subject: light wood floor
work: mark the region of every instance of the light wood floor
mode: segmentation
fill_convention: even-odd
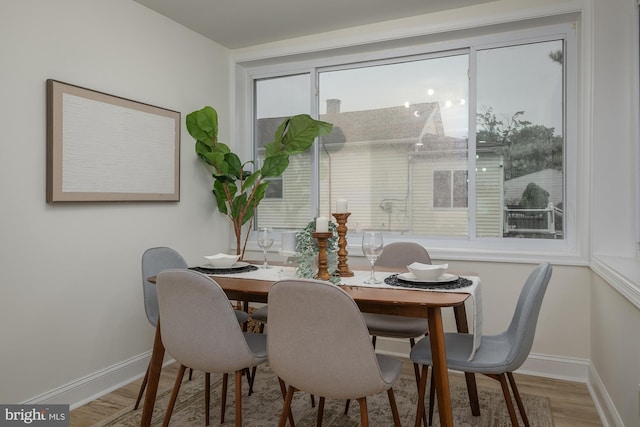
[[[515,374],[516,382],[521,393],[544,396],[549,397],[551,404],[555,427],[589,427],[602,426],[590,395],[585,384],[526,375]],[[90,426],[126,407],[134,404],[142,380],[140,379],[70,412],[70,427],[76,427]],[[170,389],[173,385],[178,367],[174,364],[162,369],[159,390]],[[499,389],[499,384],[495,381],[481,375],[477,375],[478,385]],[[464,376],[453,373],[449,375],[451,382],[464,382]],[[413,372],[409,364],[406,372]]]

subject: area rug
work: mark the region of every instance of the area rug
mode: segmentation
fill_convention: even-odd
[[[257,371],[253,395],[247,396],[247,382],[243,380],[243,425],[247,427],[266,427],[277,426],[283,403],[277,378],[267,365],[261,365]],[[455,426],[481,426],[488,427],[507,426],[511,424],[502,393],[498,390],[479,388],[481,415],[475,418],[471,413],[465,385],[451,384],[452,409]],[[171,420],[170,426],[204,426],[204,374],[194,372],[193,379],[189,382],[185,376]],[[414,375],[403,374],[394,387],[394,391],[402,426],[414,426],[417,400],[417,390]],[[345,401],[327,399],[325,403],[323,426],[355,427],[360,425],[358,402],[352,402],[348,415],[344,415]],[[531,426],[553,427],[553,423],[549,399],[545,397],[521,394]],[[367,399],[370,427],[392,426],[393,422],[387,394],[381,393]],[[298,392],[294,396],[292,408],[296,426],[315,426],[317,408],[312,407],[309,395]],[[134,410],[132,406],[95,425],[96,427],[139,426],[143,409]],[[220,425],[220,408],[221,376],[212,376],[212,390],[210,414],[212,426]],[[152,426],[161,426],[172,390],[164,390],[157,395],[152,421]],[[230,374],[224,425],[234,425],[234,377]],[[433,426],[439,426],[438,414],[436,409]]]

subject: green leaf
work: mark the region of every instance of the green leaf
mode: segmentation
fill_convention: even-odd
[[[222,184],[233,185],[233,187],[231,190],[235,193],[237,187],[235,184],[236,179],[235,176],[224,174],[223,175],[214,173],[213,175],[214,179],[215,179],[221,182]]]
[[[225,154],[231,152],[230,148],[226,144],[219,142],[216,145],[216,150],[220,151],[220,152]]]
[[[228,167],[227,172],[230,175],[240,178],[242,173],[242,164],[239,158],[236,154],[231,152],[224,153],[224,159]]]
[[[208,145],[201,141],[197,141],[195,147],[196,154],[206,163],[213,166],[212,148]]]
[[[250,202],[247,201],[247,209],[244,216],[242,218],[242,224],[247,223],[253,216],[259,204],[265,196],[267,187],[268,187],[269,183],[268,181],[265,181],[256,186],[255,191],[252,198]]]
[[[187,115],[186,122],[187,130],[192,137],[198,141],[202,141],[210,145],[214,145],[217,143],[218,127],[218,118],[216,110],[209,106],[207,106],[199,110],[195,111]]]
[[[256,207],[265,196],[269,183],[269,181],[264,181],[257,186],[254,195],[253,202]]]
[[[284,147],[284,152],[288,154],[296,154],[301,153],[309,149],[317,136],[326,134],[330,132],[333,125],[325,122],[315,120],[308,115],[298,115],[290,118],[286,131],[282,137],[282,144]]]
[[[226,174],[227,165],[224,162],[224,155],[216,151],[212,151],[199,154],[199,157],[203,159],[206,163],[214,167],[218,173]]]
[[[274,135],[274,139],[272,142],[265,144],[265,157],[267,157],[278,154],[285,149],[283,145],[282,146],[283,137],[292,118],[286,118],[278,127]]]
[[[289,164],[289,157],[286,153],[265,158],[265,160],[261,170],[263,177],[277,177],[281,175],[285,171]]]
[[[215,180],[213,188],[213,193],[216,199],[217,204],[219,212],[226,215],[228,213],[227,209],[226,200],[226,195],[224,189],[223,183],[219,180]]]
[[[281,145],[278,139],[271,142],[266,144],[265,145],[265,158],[279,154],[281,150]]]
[[[231,202],[231,214],[233,218],[238,218],[240,215],[241,210],[247,205],[247,197],[248,197],[246,193],[240,193],[236,198],[235,196]]]
[[[242,189],[244,191],[247,189],[252,187],[256,181],[261,175],[261,171],[257,171],[252,174],[251,174],[246,178],[245,178],[243,182]]]

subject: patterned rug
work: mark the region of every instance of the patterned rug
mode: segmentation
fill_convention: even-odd
[[[247,427],[259,426],[264,427],[277,426],[283,401],[276,377],[267,365],[262,365],[258,368],[253,395],[247,396],[247,383],[243,380],[243,425]],[[498,390],[479,388],[481,414],[478,418],[471,415],[465,386],[451,383],[451,392],[454,426],[481,426],[488,427],[507,426],[511,424],[502,393]],[[186,374],[169,426],[204,426],[204,374],[194,372],[192,381],[188,381]],[[417,398],[417,390],[414,376],[403,374],[394,387],[394,391],[402,426],[414,426]],[[345,402],[326,399],[322,426],[356,427],[360,425],[358,402],[352,402],[348,415],[344,415]],[[553,427],[550,403],[547,397],[521,394],[531,426]],[[370,427],[392,426],[393,422],[387,394],[381,393],[367,399]],[[294,395],[293,412],[296,426],[315,426],[317,407],[312,409],[309,395],[298,392]],[[96,425],[100,427],[113,426],[139,426],[143,409],[133,410],[133,405]],[[221,376],[212,375],[212,390],[210,416],[212,426],[220,425],[220,408]],[[161,426],[171,390],[164,390],[158,394],[152,420],[152,426]],[[224,426],[234,424],[234,375],[230,375]],[[439,425],[437,408],[433,426]]]

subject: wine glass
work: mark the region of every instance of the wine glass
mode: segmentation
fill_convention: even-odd
[[[376,284],[381,283],[381,281],[376,279],[374,265],[377,259],[383,253],[383,239],[381,231],[364,231],[362,238],[362,249],[364,254],[369,260],[371,264],[371,277],[363,283]]]
[[[257,243],[259,247],[263,249],[264,255],[264,264],[262,268],[266,269],[270,268],[267,262],[267,250],[273,245],[274,241],[273,233],[271,228],[262,227],[258,230],[257,239]]]

